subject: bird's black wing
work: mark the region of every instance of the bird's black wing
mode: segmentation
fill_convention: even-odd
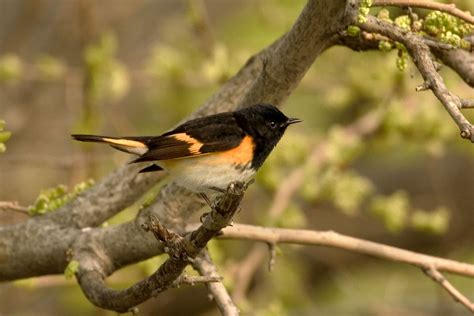
[[[147,151],[132,162],[140,162],[181,158],[204,155],[214,152],[220,152],[232,149],[239,146],[245,136],[245,132],[241,128],[236,121],[233,113],[228,112],[191,120],[160,136],[141,139],[142,143],[147,146]]]

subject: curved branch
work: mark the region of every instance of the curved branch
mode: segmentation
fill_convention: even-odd
[[[134,222],[118,226],[83,231],[77,228],[96,226],[127,206],[160,179],[158,174],[137,175],[138,166],[124,166],[108,176],[97,185],[82,194],[75,200],[54,213],[30,219],[26,223],[0,228],[0,258],[5,259],[0,261],[0,281],[49,274],[62,273],[68,262],[67,251],[80,236],[93,235],[99,242],[111,247],[106,255],[119,262],[113,262],[112,269],[141,260],[159,253],[159,249],[151,247],[143,232],[137,232]],[[251,58],[234,77],[227,82],[201,107],[186,119],[236,109],[244,100],[271,101],[279,105],[290,94],[316,57],[328,46],[327,38],[333,36],[346,28],[352,15],[358,13],[353,0],[309,0],[297,21],[298,27],[293,28],[274,43]],[[202,208],[204,203],[193,194],[172,183],[162,189],[154,204],[148,210],[142,211],[137,220],[140,224],[149,212],[156,214],[162,223],[178,232],[182,231],[185,220]],[[128,238],[133,239],[133,243],[121,243],[111,244],[105,236],[119,240]],[[278,94],[272,88],[270,78],[278,80]],[[262,77],[262,65],[264,60],[271,66],[266,68],[264,77]],[[294,82],[284,79],[286,72],[298,81]],[[269,89],[258,89],[259,86],[270,87]],[[271,52],[279,46],[278,53]],[[252,97],[247,99],[250,89]],[[133,230],[137,235],[130,235]],[[143,244],[140,239],[146,240]]]
[[[226,289],[222,282],[216,282],[212,283],[207,283],[207,286],[222,315],[227,316],[239,315],[239,310],[233,302]],[[210,257],[207,251],[204,250],[195,260],[193,263],[194,268],[203,276],[218,276],[217,270]]]
[[[237,224],[233,226],[225,228],[219,238],[228,239],[248,240],[264,242],[268,244],[287,243],[308,245],[325,246],[334,248],[347,250],[356,253],[363,254],[378,258],[412,265],[420,268],[448,291],[453,298],[463,304],[468,310],[473,311],[474,305],[464,296],[451,285],[438,271],[443,271],[451,273],[474,278],[474,265],[437,257],[422,254],[357,238],[347,236],[331,231],[317,231],[293,229],[275,228],[267,228],[249,225]]]
[[[457,8],[455,4],[448,4],[430,1],[422,0],[373,0],[372,6],[387,6],[410,7],[414,7],[435,10],[444,12],[457,17],[471,24],[474,24],[474,17],[467,11],[463,11]]]
[[[62,226],[68,226],[78,228],[98,226],[111,217],[129,206],[160,180],[164,177],[164,173],[157,173],[139,174],[138,172],[142,166],[126,165],[111,173],[92,188],[77,196],[74,200],[58,210],[43,216]]]
[[[247,186],[246,184],[236,182],[229,185],[226,192],[205,218],[199,227],[184,237],[167,230],[158,220],[157,216],[151,215],[148,223],[144,226],[145,230],[153,232],[156,238],[162,242],[170,256],[152,275],[124,290],[115,290],[108,288],[104,281],[105,277],[113,270],[109,257],[103,255],[105,250],[96,245],[88,243],[86,247],[84,242],[79,242],[73,258],[79,262],[79,270],[76,275],[83,292],[90,301],[97,306],[119,312],[126,312],[155,295],[171,287],[181,275],[186,267],[221,229],[229,225],[240,204]]]
[[[178,257],[167,259],[178,261],[163,265],[154,275],[136,287],[147,293],[139,299],[135,298],[141,291],[114,291],[106,287],[103,279],[121,266],[150,257],[163,250],[150,236],[139,229],[139,222],[151,212],[167,227],[180,232],[186,219],[203,206],[202,201],[197,200],[195,195],[171,183],[162,190],[156,202],[138,217],[137,221],[114,227],[87,229],[77,229],[83,227],[96,226],[128,205],[157,181],[159,176],[155,174],[137,175],[135,167],[126,166],[113,173],[98,185],[55,213],[31,219],[26,223],[0,229],[0,258],[5,260],[0,260],[0,280],[4,280],[62,272],[67,264],[67,252],[73,245],[77,257],[81,263],[78,277],[89,298],[102,306],[114,305],[113,309],[122,310],[134,305],[119,301],[125,297],[136,303],[159,290],[171,286],[189,262]],[[281,104],[293,90],[318,55],[331,45],[330,40],[348,26],[357,12],[353,0],[310,0],[292,29],[277,41],[249,60],[246,65],[197,111],[191,117],[200,116],[233,109],[253,103],[262,101]],[[466,127],[458,107],[459,99],[450,93],[438,77],[425,44],[413,36],[396,28],[381,32],[388,37],[398,38],[406,45],[425,79],[461,128]],[[366,27],[377,29],[377,24],[370,17]],[[192,240],[201,240],[207,233],[198,238],[199,234]]]
[[[474,53],[461,49],[449,50],[445,50],[436,48],[432,48],[433,54],[438,58],[446,65],[452,69],[470,86],[474,88]]]
[[[366,23],[359,23],[360,28],[368,32],[381,34],[393,40],[404,44],[407,49],[424,80],[424,84],[417,88],[417,91],[430,89],[439,100],[458,126],[460,130],[461,137],[470,140],[474,143],[474,129],[470,122],[465,117],[460,110],[463,106],[460,98],[447,89],[443,79],[439,74],[428,47],[418,36],[412,33],[387,22],[368,15]]]

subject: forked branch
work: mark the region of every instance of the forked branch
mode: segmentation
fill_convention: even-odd
[[[295,229],[273,228],[267,228],[249,225],[237,224],[233,226],[225,228],[219,238],[258,241],[273,245],[281,243],[298,244],[330,247],[349,251],[391,261],[413,265],[420,268],[450,293],[455,299],[461,303],[469,310],[473,312],[473,304],[440,274],[441,271],[468,277],[474,278],[474,265],[437,257],[422,254],[357,238],[347,236],[331,231],[316,231]]]
[[[152,275],[125,290],[114,290],[107,287],[104,281],[105,262],[97,254],[101,252],[94,249],[80,248],[76,250],[75,258],[79,263],[80,267],[77,276],[80,285],[88,299],[96,305],[100,307],[119,312],[126,312],[152,297],[180,282],[181,275],[188,264],[192,263],[201,250],[206,246],[207,242],[217,234],[223,228],[230,224],[234,215],[238,209],[248,184],[235,182],[230,184],[224,194],[212,208],[212,211],[205,216],[201,225],[195,230],[183,237],[168,230],[161,224],[156,216],[152,215],[144,225],[144,229],[152,232],[158,240],[164,244],[165,250],[170,256]],[[208,277],[216,275],[202,274]]]
[[[394,41],[399,42],[405,45],[424,81],[417,89],[417,91],[430,90],[432,91],[458,126],[460,130],[461,137],[474,142],[474,129],[472,125],[466,118],[460,110],[463,106],[463,100],[448,89],[443,79],[437,70],[437,67],[434,61],[429,48],[424,42],[421,37],[409,31],[402,29],[397,26],[371,16],[367,16],[367,22],[358,24],[363,30],[372,33],[377,33],[387,37]]]

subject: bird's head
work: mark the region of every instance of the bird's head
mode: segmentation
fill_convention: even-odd
[[[255,133],[259,137],[269,142],[274,146],[280,139],[288,126],[295,123],[301,122],[302,120],[295,118],[289,118],[282,113],[279,109],[272,105],[268,104],[258,104],[243,109],[239,111],[245,118],[249,125],[248,129]]]

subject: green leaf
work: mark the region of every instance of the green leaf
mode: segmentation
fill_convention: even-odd
[[[388,21],[392,22],[391,18],[390,17],[390,11],[384,8],[382,8],[377,15],[378,18],[385,21]]]
[[[379,41],[378,46],[380,51],[387,52],[392,50],[393,46],[389,41],[381,40],[383,41]]]
[[[55,187],[46,189],[42,191],[36,200],[34,204],[28,207],[28,213],[32,216],[42,215],[53,211],[59,208],[67,203],[74,198],[79,194],[84,191],[90,187],[94,184],[94,180],[88,180],[77,184],[69,193],[67,187],[63,185],[59,185]]]
[[[360,33],[360,28],[357,26],[353,25],[349,25],[346,32],[348,36],[355,37],[359,35]]]
[[[394,23],[401,28],[405,30],[410,30],[411,28],[411,20],[409,16],[407,15],[403,15],[401,16],[397,16],[399,17],[395,18]]]
[[[78,271],[79,269],[79,262],[75,260],[71,260],[68,264],[64,271],[64,274],[65,278],[69,280],[69,279],[73,278]]]
[[[372,0],[361,0],[359,5],[359,9],[358,22],[361,23],[365,23],[367,20],[367,16],[370,10],[370,8],[372,5]]]
[[[460,19],[444,12],[436,11],[432,11],[424,19],[421,29],[429,35],[434,37],[445,43],[451,44],[456,47],[464,47],[469,46],[462,38],[474,31],[474,25],[467,23]]]

